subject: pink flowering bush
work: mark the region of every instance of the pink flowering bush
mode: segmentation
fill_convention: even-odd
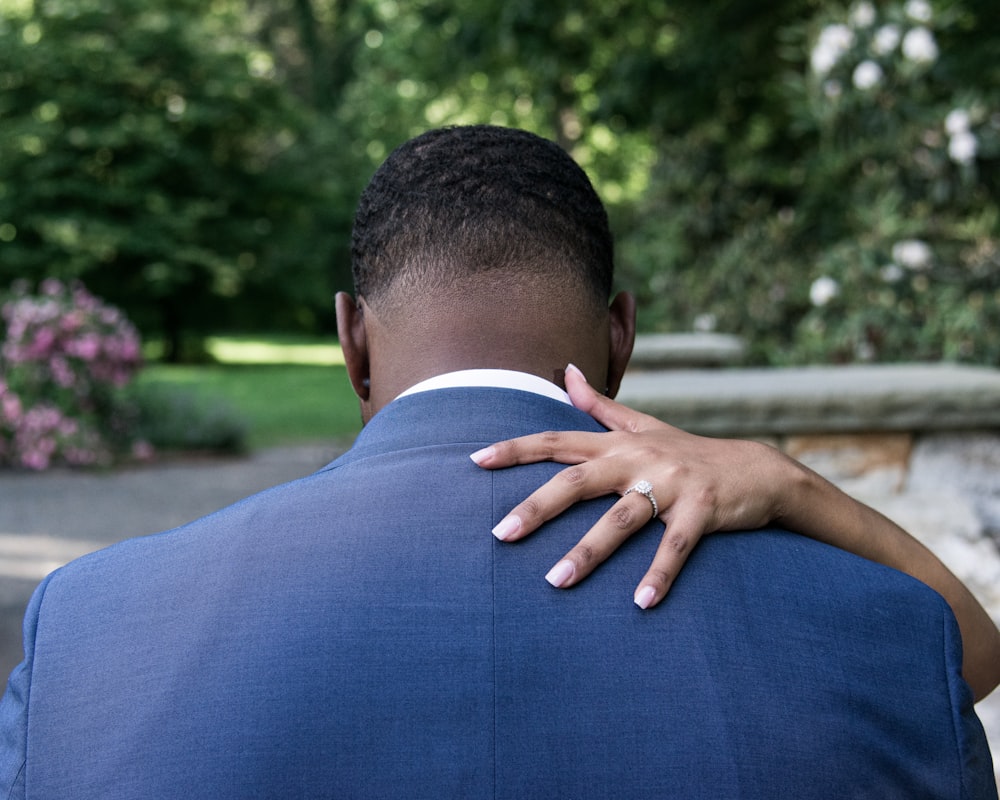
[[[76,466],[107,464],[123,452],[143,453],[149,446],[135,438],[136,410],[121,392],[141,366],[140,339],[137,331],[119,310],[100,301],[79,284],[68,285],[52,279],[43,282],[37,295],[30,294],[25,284],[16,285],[0,309],[4,335],[0,349],[0,465],[42,470],[57,464]]]

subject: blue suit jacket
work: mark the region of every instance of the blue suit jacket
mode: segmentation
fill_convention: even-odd
[[[375,416],[349,453],[310,477],[270,490],[173,532],[127,542],[78,560],[45,579],[31,602],[25,621],[26,660],[13,674],[0,708],[0,797],[57,798],[615,798],[995,798],[989,751],[960,672],[960,639],[952,613],[937,594],[907,576],[781,531],[721,535],[703,540],[664,605],[646,613],[632,605],[632,591],[651,559],[660,531],[652,524],[582,585],[566,592],[550,588],[542,577],[610,502],[582,504],[525,542],[501,545],[488,531],[509,509],[559,467],[548,464],[491,472],[477,469],[467,455],[498,439],[546,429],[595,427],[587,416],[556,402],[513,390],[449,389],[402,398]]]

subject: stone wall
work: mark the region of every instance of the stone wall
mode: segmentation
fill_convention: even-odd
[[[628,372],[619,393],[619,400],[693,432],[722,436],[753,436],[900,431],[1000,430],[1000,370],[947,364],[898,364],[774,369],[664,369]]]

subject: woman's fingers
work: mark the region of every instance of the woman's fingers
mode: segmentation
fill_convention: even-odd
[[[584,536],[546,575],[546,580],[555,587],[567,589],[585,578],[600,564],[606,560],[631,536],[652,520],[650,502],[641,495],[634,493],[622,498],[611,507]]]
[[[609,444],[601,439],[607,434],[589,432],[571,431],[548,431],[499,442],[471,454],[470,458],[480,467],[494,469],[544,461],[551,461],[568,464],[576,464],[595,458],[604,453]]]
[[[638,432],[656,427],[670,427],[651,416],[635,411],[599,393],[590,386],[582,372],[570,363],[565,370],[565,382],[567,391],[575,407],[587,413],[609,430],[618,431]]]
[[[667,594],[683,567],[688,557],[705,531],[704,521],[695,514],[687,514],[681,509],[676,509],[670,514],[667,526],[649,569],[639,584],[634,595],[634,602],[642,609],[651,608],[659,603]]]
[[[550,461],[567,464],[577,464],[613,454],[619,448],[626,454],[636,449],[634,444],[630,446],[625,439],[603,433],[572,431],[549,431],[499,442],[475,452],[470,457],[480,467],[494,469],[542,461]],[[661,436],[672,434],[683,436],[682,432],[655,418],[633,410],[597,393],[588,383],[579,369],[570,364],[565,371],[566,387],[575,407],[587,413],[611,431],[627,432],[622,436],[658,429]]]
[[[545,522],[557,516],[577,502],[616,493],[617,481],[611,467],[604,468],[601,459],[572,466],[559,472],[510,511],[493,530],[494,535],[503,541],[515,541],[535,531]]]
[[[634,493],[620,499],[546,575],[546,581],[558,588],[568,588],[583,580],[600,564],[609,558],[626,540],[649,522],[650,506],[641,495]],[[705,514],[695,505],[688,505],[686,509],[682,506],[661,514],[660,518],[668,522],[650,567],[634,592],[634,603],[643,609],[651,608],[663,600],[681,571],[688,557],[706,530]]]

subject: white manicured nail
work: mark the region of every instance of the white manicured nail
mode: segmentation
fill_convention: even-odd
[[[479,465],[494,455],[495,449],[491,446],[477,451],[471,454],[470,458],[475,464]]]
[[[656,592],[654,588],[650,586],[642,586],[636,593],[634,597],[635,604],[644,610],[649,608],[654,601],[656,596]]]
[[[544,578],[554,587],[561,587],[572,578],[575,572],[575,564],[571,561],[567,559],[559,562],[553,567]]]
[[[502,541],[507,539],[519,530],[521,526],[521,519],[514,514],[503,519],[492,531],[493,535],[498,539]]]

